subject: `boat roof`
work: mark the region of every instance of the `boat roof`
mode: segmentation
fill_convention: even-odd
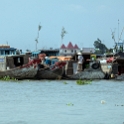
[[[40,54],[42,52],[40,51],[33,51],[32,54]]]
[[[6,50],[7,51],[16,50],[16,48],[0,48],[0,51],[5,51]]]

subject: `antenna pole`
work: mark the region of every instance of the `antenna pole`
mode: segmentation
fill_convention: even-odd
[[[119,42],[119,18],[118,20],[118,44]]]

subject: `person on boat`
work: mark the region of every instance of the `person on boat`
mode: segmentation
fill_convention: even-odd
[[[77,69],[77,73],[81,72],[83,69],[84,58],[81,52],[78,53],[78,58]]]
[[[45,64],[49,66],[51,65],[51,61],[49,57],[47,55],[45,58]]]
[[[39,54],[38,58],[41,60],[41,64],[44,64],[45,59],[46,55],[45,53],[41,53],[43,54]]]

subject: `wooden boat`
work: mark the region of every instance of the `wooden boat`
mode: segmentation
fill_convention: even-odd
[[[61,79],[64,72],[64,69],[60,68],[54,69],[56,70],[52,70],[49,68],[42,68],[38,70],[36,77],[36,79]]]
[[[33,79],[37,73],[38,69],[39,68],[35,65],[24,65],[19,67],[18,67],[8,70],[4,71],[0,71],[0,78],[4,78],[5,76],[10,78],[13,79]]]
[[[89,68],[85,68],[82,72],[77,73],[70,76],[68,76],[72,79],[77,79],[75,80],[79,79],[83,79],[81,80],[86,79],[86,80],[99,79],[104,79],[105,77],[105,73],[102,71],[101,66],[99,62],[92,62],[91,61],[90,66]]]
[[[65,68],[64,70],[64,67],[66,63],[64,62],[56,62],[58,63],[54,63],[56,64],[51,66],[53,67],[49,67],[45,65],[40,65],[39,69],[38,70],[37,75],[34,77],[37,79],[62,79],[64,72]]]
[[[37,65],[41,62],[40,60],[36,60],[36,59],[29,62],[28,57],[30,56],[24,55],[14,55],[10,56],[0,56],[0,78],[9,77],[9,78],[20,79],[34,79],[35,75],[36,75],[38,70],[38,66]]]

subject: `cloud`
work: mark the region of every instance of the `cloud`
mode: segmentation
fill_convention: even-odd
[[[69,10],[71,11],[75,11],[82,12],[86,11],[84,7],[80,5],[72,4],[71,3],[68,7]]]
[[[108,7],[104,5],[99,5],[97,8],[98,11],[103,12],[109,9],[108,8]]]
[[[101,14],[102,14],[107,17],[107,16],[111,16],[109,15],[114,16],[112,15],[118,11],[119,10],[115,9],[115,6],[113,10],[113,7],[109,5],[105,5],[101,4],[102,5],[97,6],[95,12],[96,10],[96,13],[100,15]]]

